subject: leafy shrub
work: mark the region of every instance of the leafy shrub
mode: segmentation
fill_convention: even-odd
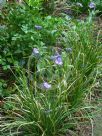
[[[39,11],[41,11],[42,7],[42,0],[24,0],[25,3],[35,11],[35,13],[37,13],[38,15]]]
[[[6,9],[3,10],[0,16],[1,20],[0,34],[1,35],[0,40],[0,66],[3,68],[4,72],[9,69],[16,71],[16,67],[21,66],[26,68],[27,64],[28,57],[31,53],[31,52],[34,47],[38,47],[40,48],[49,46],[56,46],[57,42],[59,39],[61,34],[62,28],[64,24],[64,20],[60,17],[50,17],[52,16],[43,17],[34,10],[30,9],[30,7],[28,7],[17,5],[11,4],[13,5],[8,5]],[[38,30],[37,26],[41,26],[43,28],[40,30]]]
[[[55,1],[53,0],[34,0],[36,1],[32,0],[24,0],[28,5],[29,6],[33,8],[33,10],[34,8],[36,12],[37,11],[41,13],[41,14],[45,16],[53,13],[55,8]]]
[[[37,17],[39,16],[36,17],[36,14],[32,13],[31,14],[32,10],[30,12],[30,9],[25,9],[22,7],[16,6],[15,8],[11,8],[9,12],[9,9],[5,12],[8,12],[5,16],[3,14],[4,19],[2,18],[4,20],[5,26],[6,27],[1,30],[1,35],[0,44],[1,42],[0,49],[3,51],[1,52],[0,52],[2,59],[3,62],[1,62],[2,65],[4,61],[6,63],[11,64],[17,64],[21,58],[24,59],[24,57],[27,57],[31,54],[29,54],[33,48],[33,47],[38,46],[36,47],[45,46],[55,46],[56,44],[57,39],[60,37],[60,33],[63,25],[64,24],[63,19],[49,16],[44,18],[44,20],[41,16]],[[39,25],[42,26],[42,30],[40,31],[38,31],[35,27],[35,25]],[[6,61],[5,59],[6,57]]]

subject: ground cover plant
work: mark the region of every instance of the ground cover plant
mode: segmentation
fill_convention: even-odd
[[[19,135],[30,136],[65,136],[69,130],[72,132],[72,136],[76,135],[75,129],[78,124],[87,122],[91,119],[92,114],[91,109],[94,113],[97,107],[90,105],[90,101],[86,99],[92,91],[94,85],[95,85],[97,76],[99,71],[96,69],[99,69],[101,62],[101,54],[102,48],[100,38],[100,29],[96,34],[94,29],[95,25],[93,21],[95,13],[93,9],[85,21],[81,20],[73,19],[66,15],[62,16],[52,16],[47,14],[47,10],[46,7],[43,13],[42,1],[38,0],[35,1],[26,1],[27,5],[17,5],[13,4],[6,7],[3,11],[1,15],[1,23],[2,23],[0,31],[1,38],[0,39],[0,64],[4,72],[11,72],[15,81],[12,88],[13,94],[9,95],[8,97],[4,97],[4,93],[0,93],[3,98],[2,104],[3,103],[0,109],[0,136],[15,136]],[[2,77],[0,85],[1,89],[6,86],[5,82],[5,78]],[[8,80],[10,85],[11,83],[10,78]]]

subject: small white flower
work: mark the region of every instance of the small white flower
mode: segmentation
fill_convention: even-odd
[[[80,7],[83,7],[82,3],[77,2],[76,5]]]
[[[37,48],[33,48],[33,55],[38,55],[39,54],[39,50]]]

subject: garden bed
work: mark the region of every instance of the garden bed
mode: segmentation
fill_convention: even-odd
[[[101,56],[102,49],[101,42],[102,30],[101,32],[102,23],[101,17],[96,17],[96,15],[101,15],[99,11],[100,7],[99,3],[90,1],[79,3],[74,1],[70,2],[47,1],[42,1],[38,0],[36,1],[26,1],[26,3],[18,4],[12,3],[3,8],[0,16],[1,20],[0,39],[0,95],[0,136],[12,135],[13,136],[21,135],[28,136],[73,136],[90,136],[94,135],[94,129],[97,130],[97,120],[94,126],[94,117],[97,115],[101,101]]]

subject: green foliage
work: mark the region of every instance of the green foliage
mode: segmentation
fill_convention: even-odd
[[[39,135],[48,136],[65,135],[68,130],[74,127],[76,120],[73,118],[75,117],[74,113],[79,110],[84,106],[84,102],[85,98],[91,90],[91,88],[95,79],[95,69],[99,61],[100,48],[98,44],[98,37],[95,37],[93,31],[93,24],[91,20],[92,18],[88,18],[86,22],[82,21],[70,21],[67,17],[63,22],[64,24],[60,33],[60,38],[57,42],[57,47],[52,46],[48,46],[48,43],[44,42],[45,41],[49,42],[49,44],[53,45],[49,40],[51,38],[45,38],[44,34],[46,34],[46,30],[43,32],[43,30],[38,31],[40,34],[43,33],[43,40],[44,45],[42,46],[38,44],[38,46],[33,46],[39,49],[39,54],[40,54],[39,58],[31,51],[30,55],[28,62],[28,66],[27,73],[24,69],[20,74],[19,79],[17,76],[18,85],[16,85],[16,90],[17,88],[18,93],[7,98],[5,104],[8,111],[7,118],[10,117],[9,120],[1,121],[1,131],[2,135],[9,134],[15,135],[19,134],[26,136],[30,135],[34,135],[39,136]],[[51,56],[56,54],[57,52],[61,55],[63,63],[59,65],[54,62],[56,61],[51,60]],[[42,82],[48,82],[51,86],[47,89],[42,86]],[[48,21],[49,19],[51,24],[53,18],[48,16],[44,21],[49,25]],[[31,71],[30,66],[34,64],[34,72]],[[29,33],[28,30],[23,27],[23,31]],[[51,32],[51,27],[47,26]],[[55,43],[57,39],[55,40],[51,40]],[[60,51],[57,49],[60,48]],[[44,26],[44,24],[40,26]],[[70,49],[71,50],[65,50]]]
[[[4,93],[6,92],[4,91],[7,86],[7,85],[3,79],[0,79],[0,97],[3,96],[8,95]]]
[[[96,71],[97,66],[100,62],[101,48],[99,40],[100,33],[96,34],[93,29],[94,25],[92,19],[94,12],[90,13],[89,17],[85,21],[77,20],[72,20],[68,18],[68,16],[61,18],[62,17],[42,16],[40,10],[44,11],[41,7],[42,1],[29,1],[31,0],[25,2],[27,2],[29,6],[24,6],[17,5],[7,6],[0,15],[1,20],[0,33],[0,65],[3,71],[7,72],[10,68],[15,74],[16,84],[14,89],[11,90],[16,92],[16,94],[13,94],[6,98],[4,102],[3,109],[5,114],[5,118],[0,118],[0,135],[5,136],[15,135],[34,136],[32,135],[39,136],[58,136],[65,135],[69,129],[74,129],[77,121],[77,119],[82,117],[75,117],[75,113],[83,109],[84,109],[84,102],[85,98],[90,92],[96,77]],[[2,91],[7,85],[6,82],[0,78],[0,95],[3,96],[6,94]],[[54,1],[43,1],[45,5],[49,4]],[[50,9],[45,9],[45,13]],[[8,84],[11,85],[10,78]],[[87,2],[84,4],[88,4],[88,0]],[[21,70],[19,72],[19,66]],[[43,84],[47,84],[47,87]]]
[[[39,13],[39,12],[42,8],[42,0],[24,0],[25,3],[30,7],[37,13]]]
[[[102,8],[102,1],[100,0],[92,0],[94,1],[90,0],[72,0],[70,1],[74,4],[72,4],[72,9],[74,12],[74,14],[78,15],[82,13],[88,13],[90,11],[95,10],[99,11],[97,12],[100,13]],[[91,2],[95,3],[95,8],[91,9],[89,6],[89,5]],[[82,5],[83,6],[80,5],[81,3]]]
[[[36,47],[40,47],[40,48],[49,46],[56,46],[57,41],[60,37],[63,25],[64,25],[64,21],[62,18],[58,17],[54,17],[48,16],[44,18],[36,12],[31,9],[28,7],[26,7],[18,5],[10,5],[9,7],[8,5],[4,12],[1,13],[0,17],[2,21],[2,24],[0,28],[0,65],[2,66],[3,70],[10,70],[13,66],[15,70],[13,71],[16,71],[16,67],[20,67],[19,66],[27,68],[26,67],[28,57],[31,53],[33,48]],[[34,27],[37,25],[42,27],[42,30],[38,30]]]
[[[5,28],[2,29],[0,33],[1,33],[0,44],[1,42],[0,48],[2,52],[0,52],[0,53],[2,60],[1,64],[6,63],[12,65],[18,65],[18,63],[22,63],[22,60],[20,59],[23,59],[29,56],[33,47],[38,46],[36,47],[46,46],[50,46],[55,45],[57,40],[60,36],[60,34],[63,24],[64,24],[63,19],[55,17],[48,16],[43,19],[41,16],[36,16],[32,10],[23,8],[23,7],[18,6],[17,8],[17,6],[13,8],[11,7],[10,12],[8,8],[6,15],[2,16],[4,17],[4,20],[1,16],[1,19],[3,19],[5,24]],[[40,31],[36,30],[35,25],[39,25],[42,26],[42,30]]]
[[[96,9],[99,10],[99,13],[102,13],[102,0],[94,0],[94,1],[96,4]]]
[[[38,10],[38,14],[40,12],[43,16],[48,15],[53,13],[55,8],[55,1],[53,0],[24,0],[26,4],[32,8],[34,10],[35,10],[36,13]]]
[[[41,5],[42,0],[25,0],[26,3],[30,6],[36,7],[40,7]]]
[[[7,122],[6,121],[3,126],[4,130],[7,125],[8,130],[10,125],[10,127],[13,135],[14,132],[15,134],[20,133],[26,136],[27,135],[47,135],[45,136],[53,135],[51,136],[59,135],[59,133],[62,134],[67,131],[66,130],[70,125],[68,127],[68,123],[67,120],[65,121],[70,114],[68,111],[68,107],[66,102],[63,102],[62,104],[63,99],[62,99],[60,94],[57,90],[49,92],[50,91],[46,91],[42,92],[42,90],[36,88],[36,82],[34,85],[34,90],[30,90],[30,88],[28,88],[27,83],[26,77],[22,76],[24,77],[20,80],[21,82],[21,88],[23,89],[21,92],[20,88],[16,89],[19,91],[19,96],[16,95],[10,98],[13,99],[11,100],[15,99],[13,103],[14,107],[13,105],[14,115],[15,113],[15,109],[18,113],[19,111],[17,119],[15,122],[12,122],[13,120],[11,119],[11,123],[9,123]],[[15,131],[15,128],[18,128],[18,130],[16,129]],[[7,133],[8,135],[10,134],[8,133]],[[17,106],[16,104],[17,101]],[[1,127],[2,129],[2,124]],[[5,124],[6,123],[6,126],[5,125]],[[11,104],[12,106],[12,103]]]

